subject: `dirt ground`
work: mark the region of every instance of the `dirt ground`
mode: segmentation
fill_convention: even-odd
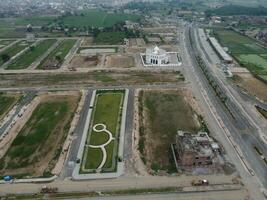
[[[162,170],[169,173],[176,172],[176,169],[172,159],[172,154],[170,145],[173,143],[177,130],[183,130],[191,132],[196,132],[200,128],[195,111],[191,107],[186,101],[184,97],[184,92],[175,90],[145,90],[142,95],[142,109],[143,111],[140,120],[142,124],[140,136],[141,138],[141,143],[143,143],[143,147],[139,146],[139,151],[141,147],[143,152],[143,160],[148,168],[152,169],[151,174],[155,171]]]
[[[84,38],[84,39],[81,46],[87,46],[92,45],[93,41],[93,37],[88,37]]]
[[[80,92],[70,92],[66,93],[60,92],[58,93],[46,93],[39,96],[39,103],[46,102],[58,102],[63,100],[68,102],[68,112],[64,116],[62,120],[57,124],[55,128],[52,132],[39,150],[31,154],[30,158],[24,158],[22,162],[31,160],[30,164],[18,168],[9,166],[6,169],[6,166],[0,170],[0,174],[8,174],[12,175],[36,177],[43,176],[45,171],[51,171],[55,165],[57,161],[57,152],[61,149],[64,142],[66,138],[68,131],[64,128],[70,125],[74,113],[77,107],[78,101],[80,97]],[[9,162],[11,158],[6,155],[1,159],[1,162]],[[30,111],[28,118],[29,118],[33,111]],[[16,131],[19,133],[22,128]],[[14,162],[14,160],[11,161]]]
[[[134,65],[134,58],[132,56],[116,54],[117,55],[110,55],[106,57],[105,67],[110,67],[123,68],[127,68],[134,67],[135,63]]]
[[[234,81],[235,84],[248,93],[259,98],[260,99],[266,102],[267,102],[267,84],[266,84],[252,76],[251,74],[240,74],[235,76]]]
[[[102,56],[93,55],[91,56],[75,56],[72,60],[70,64],[71,67],[74,68],[90,68],[95,67],[99,64],[101,57]]]

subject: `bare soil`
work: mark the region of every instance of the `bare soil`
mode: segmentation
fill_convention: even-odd
[[[259,98],[260,99],[266,102],[267,102],[267,84],[266,84],[252,76],[251,74],[238,74],[240,75],[235,75],[234,82],[235,84],[248,93]]]
[[[71,67],[74,68],[91,68],[95,67],[99,64],[101,57],[102,56],[93,55],[91,56],[75,56],[72,60],[70,64]]]
[[[132,56],[117,54],[115,55],[110,55],[106,57],[105,67],[106,65],[106,67],[119,68],[127,68],[134,67],[134,58]]]
[[[93,37],[88,37],[84,38],[84,39],[82,43],[82,46],[87,46],[92,45],[93,41]]]

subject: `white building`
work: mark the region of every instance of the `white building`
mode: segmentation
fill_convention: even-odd
[[[146,64],[151,65],[156,65],[160,66],[161,65],[168,64],[169,62],[169,56],[165,50],[161,49],[160,48],[156,46],[157,47],[151,48],[146,49],[145,60],[146,60]]]

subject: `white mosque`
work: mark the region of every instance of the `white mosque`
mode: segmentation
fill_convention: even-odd
[[[153,47],[155,48],[147,48],[146,51],[146,64],[159,65],[168,64],[169,62],[169,56],[165,50],[161,49],[157,46]]]
[[[163,67],[171,67],[180,66],[181,64],[178,52],[167,52],[166,50],[162,49],[157,46],[151,48],[147,48],[145,53],[141,53],[140,55],[142,60],[143,66],[148,67],[158,67],[156,66]]]

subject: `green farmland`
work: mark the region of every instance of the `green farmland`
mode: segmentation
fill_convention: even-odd
[[[139,20],[140,16],[136,15],[128,14],[108,13],[104,11],[94,10],[89,10],[87,11],[81,12],[76,15],[74,15],[64,16],[59,19],[58,22],[62,23],[66,26],[71,27],[76,27],[80,28],[87,27],[110,27],[117,23],[123,22],[126,20],[136,21]]]
[[[230,54],[240,63],[240,65],[245,67],[253,73],[267,80],[265,75],[267,74],[267,49],[261,46],[254,40],[250,38],[235,32],[231,30],[217,29],[215,29],[214,32],[215,35],[219,41],[224,47],[228,47],[229,49]]]
[[[37,68],[38,69],[44,69],[52,63],[58,66],[59,67],[63,62],[66,56],[69,52],[75,43],[77,41],[74,39],[67,39],[65,40],[64,40],[49,54],[47,58],[43,60]]]
[[[112,92],[114,91],[102,92],[98,92],[95,100],[95,104],[92,116],[91,121],[90,127],[88,131],[88,136],[86,144],[93,145],[101,145],[105,143],[109,140],[109,135],[105,132],[95,132],[93,129],[94,125],[98,124],[102,124],[106,125],[106,129],[111,132],[113,138],[104,148],[106,149],[107,155],[105,162],[103,166],[100,170],[103,172],[110,172],[116,170],[116,165],[117,161],[116,154],[118,147],[121,114],[124,96],[124,92],[122,91]],[[89,146],[86,146],[84,152],[82,167],[81,171],[84,173],[89,172],[94,172],[94,170],[97,170],[103,158],[103,151],[99,148],[93,148]]]
[[[50,172],[54,165],[58,157],[67,134],[73,114],[76,108],[78,97],[69,95],[70,96],[51,96],[42,101],[36,108],[27,122],[19,132],[6,153],[0,160],[0,174],[3,176],[7,174],[17,176],[17,175],[24,176],[45,176],[46,169]]]
[[[41,56],[56,42],[56,39],[48,39],[40,42],[37,46],[33,46],[31,50],[30,48],[26,53],[21,56],[11,64],[9,65],[8,65],[7,69],[24,69],[28,67]]]
[[[4,64],[6,62],[21,51],[28,47],[32,43],[29,43],[24,40],[22,41],[21,41],[13,45],[4,51],[0,53],[0,65]]]
[[[98,34],[94,40],[94,43],[99,44],[107,44],[111,45],[118,44],[122,44],[123,42],[123,40],[126,36],[127,35],[123,32],[102,32]]]

